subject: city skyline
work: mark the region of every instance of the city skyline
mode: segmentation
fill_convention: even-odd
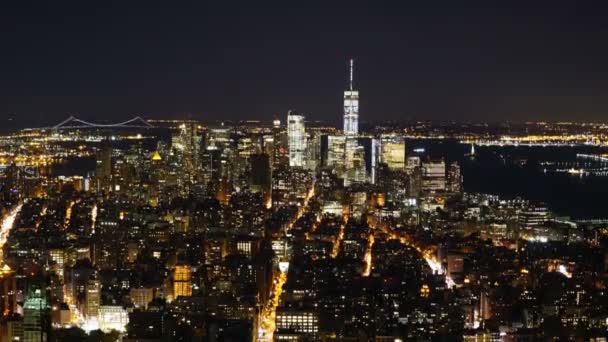
[[[337,96],[348,82],[343,71],[346,60],[356,58],[358,87],[362,92],[361,111],[381,120],[417,119],[479,121],[602,120],[608,107],[604,84],[606,48],[594,42],[602,39],[606,24],[601,20],[604,10],[591,4],[567,3],[551,7],[525,6],[498,9],[473,3],[461,6],[449,5],[438,8],[421,5],[398,5],[386,7],[371,4],[321,8],[309,5],[294,9],[277,6],[259,6],[188,5],[165,7],[127,5],[98,7],[94,14],[82,7],[64,4],[42,5],[6,5],[2,22],[7,54],[2,55],[1,116],[32,121],[59,121],[72,114],[90,120],[103,117],[117,120],[134,115],[219,120],[259,119],[268,120],[282,116],[291,108],[306,113],[312,121],[331,117],[337,124],[342,106]]]
[[[480,2],[452,4],[368,4],[254,3],[102,4],[56,2],[0,5],[0,203],[0,341],[47,342],[113,342],[446,341],[608,341],[608,215],[604,204],[608,186],[608,81],[607,12],[591,3],[499,6]]]

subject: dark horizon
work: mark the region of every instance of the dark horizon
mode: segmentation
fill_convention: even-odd
[[[26,5],[15,3],[2,5],[1,23],[4,52],[0,57],[0,115],[30,122],[59,122],[72,114],[89,120],[119,120],[138,115],[157,118],[192,118],[206,121],[284,118],[289,108],[306,114],[308,119],[339,123],[342,115],[342,92],[347,86],[348,58],[355,57],[355,87],[361,91],[361,122],[419,120],[490,122],[511,121],[605,121],[608,110],[608,66],[606,9],[589,3],[551,3],[552,7],[524,6],[494,8],[486,4],[470,2],[462,6],[397,5],[303,6],[296,8],[275,6],[183,4],[168,6],[107,5],[91,8],[90,4],[61,3]]]

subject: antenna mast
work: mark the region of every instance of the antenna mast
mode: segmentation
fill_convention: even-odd
[[[354,62],[352,58],[350,60],[350,89],[352,92],[353,88],[353,68]]]

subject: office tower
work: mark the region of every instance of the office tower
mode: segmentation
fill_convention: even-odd
[[[216,183],[220,180],[221,176],[222,168],[222,161],[225,160],[222,155],[222,151],[213,146],[206,148],[203,153],[202,158],[202,171],[203,181],[206,185],[210,182]]]
[[[355,168],[359,165],[359,161],[362,157],[360,155],[359,146],[356,137],[346,136],[345,135],[344,153],[344,172],[345,186],[353,179],[355,172]]]
[[[344,185],[348,186],[352,184],[358,184],[366,182],[367,178],[366,166],[365,157],[365,151],[364,147],[358,144],[356,140],[347,140],[347,162],[346,171],[344,179]],[[348,149],[348,143],[352,141],[355,145]]]
[[[328,137],[330,137],[326,134],[322,134],[321,136],[320,134],[319,144],[320,144],[319,148],[320,156],[320,165],[321,167],[325,167],[327,166],[328,152]]]
[[[491,318],[492,316],[491,304],[490,299],[487,293],[485,291],[481,293],[479,303],[479,319],[483,321],[483,320],[487,320]]]
[[[460,253],[450,252],[447,256],[447,273],[453,280],[462,279],[462,274],[464,270],[464,256]]]
[[[315,340],[318,338],[319,328],[319,318],[317,313],[311,310],[300,310],[288,308],[278,308],[276,315],[276,330],[275,334],[278,340],[284,339],[303,340]]]
[[[376,169],[381,161],[381,144],[380,140],[375,138],[369,137],[361,137],[357,139],[357,144],[363,149],[366,177],[368,182],[375,184],[377,179],[376,174]]]
[[[96,279],[89,279],[86,286],[86,303],[85,301],[86,315],[87,319],[95,319],[98,317],[100,302],[101,293],[100,292],[100,281]]]
[[[396,170],[401,171],[405,170],[405,164],[406,160],[405,153],[405,142],[403,138],[393,137],[388,138],[382,138],[382,147],[381,162],[386,163],[391,170]]]
[[[188,121],[181,124],[177,133],[172,138],[172,144],[174,151],[174,161],[177,167],[176,174],[176,184],[179,192],[183,197],[188,195],[194,183],[198,182],[199,178],[200,163],[201,137],[199,133],[199,125],[192,121]]]
[[[208,182],[212,180],[217,184],[221,178],[230,178],[232,164],[234,140],[231,128],[222,125],[221,127],[209,128],[205,133],[203,148],[203,156],[204,160],[202,164],[203,172],[203,178],[204,182]]]
[[[5,323],[6,328],[5,329],[6,334],[1,337],[6,337],[6,341],[24,341],[23,326],[23,319],[18,316],[7,316]]]
[[[206,132],[204,139],[204,148],[206,149],[213,148],[218,150],[222,150],[229,147],[232,141],[231,134],[231,128],[222,126],[220,127],[209,128]]]
[[[345,169],[345,154],[346,136],[337,136],[333,135],[331,136],[327,136],[327,150],[326,167],[333,169],[340,178],[343,174]]]
[[[65,294],[65,301],[69,304],[77,304],[80,312],[86,313],[86,303],[82,303],[86,297],[86,292],[88,280],[92,278],[96,272],[94,267],[88,258],[83,260],[79,260],[71,267],[66,267],[64,272]]]
[[[251,191],[257,193],[262,193],[267,207],[272,204],[271,203],[272,170],[269,155],[264,153],[265,154],[255,154],[250,156],[251,170]]]
[[[273,168],[277,168],[281,166],[285,166],[289,164],[289,150],[288,135],[285,129],[285,126],[281,126],[280,120],[274,120],[273,122],[272,133],[274,149],[273,154]]]
[[[173,279],[173,298],[174,300],[181,296],[187,297],[192,296],[192,270],[190,266],[186,265],[176,265],[174,270]]]
[[[428,160],[430,161],[423,162],[422,167],[423,171],[422,184],[422,190],[431,192],[438,191],[446,191],[446,173],[445,162],[442,160],[438,160],[434,161]]]
[[[413,157],[407,157],[406,161],[406,165],[405,168],[407,173],[410,174],[417,168],[419,168],[421,165],[421,161],[420,157],[416,156],[411,156]]]
[[[407,189],[407,195],[410,197],[419,197],[422,190],[422,169],[419,165],[411,169],[408,173],[409,177],[408,176],[409,181]]]
[[[271,167],[275,162],[275,150],[276,146],[275,144],[274,135],[268,134],[267,135],[263,135],[261,138],[262,144],[262,153],[264,153],[268,155]]]
[[[18,196],[20,192],[21,184],[22,173],[19,167],[13,162],[4,170],[5,175],[5,190],[9,197],[13,197]]]
[[[358,133],[359,100],[359,92],[353,89],[353,72],[354,62],[352,58],[350,61],[350,68],[349,89],[344,92],[344,108],[343,129],[344,135],[349,136],[356,136]]]
[[[151,287],[142,287],[136,288],[132,287],[129,292],[129,296],[132,302],[136,308],[140,308],[147,309],[149,304],[153,301],[154,297],[154,289]]]
[[[24,306],[24,316],[23,329],[24,341],[29,342],[47,342],[46,324],[45,320],[46,316],[47,302],[43,296],[40,289],[37,289],[31,293],[25,301]]]
[[[536,205],[532,205],[522,210],[518,214],[518,222],[522,227],[527,228],[535,227],[544,225],[551,218],[551,214],[548,208],[543,204],[538,204]]]
[[[321,157],[321,135],[312,133],[307,138],[306,151],[305,166],[308,170],[314,171],[320,165]]]
[[[188,121],[181,124],[177,133],[177,134],[172,137],[172,146],[181,153],[183,157],[184,165],[188,171],[192,171],[198,166],[201,146],[201,136],[199,133],[199,125],[192,121]]]
[[[350,61],[350,66],[349,89],[344,92],[344,106],[343,129],[343,133],[345,137],[345,152],[344,156],[345,160],[345,175],[344,184],[347,185],[351,183],[360,181],[361,175],[361,169],[360,160],[362,159],[360,150],[356,138],[358,134],[359,97],[359,92],[353,89],[353,72],[354,62],[352,58]]]
[[[16,280],[15,274],[8,265],[4,265],[2,269],[0,269],[0,297],[1,303],[2,315],[6,317],[17,312],[17,300],[16,293],[17,295]]]
[[[380,140],[376,139],[372,139],[371,142],[371,154],[370,158],[371,177],[370,181],[372,184],[376,184],[377,180],[377,176],[376,171],[377,168],[380,163],[381,149],[381,144]]]
[[[463,179],[460,168],[459,164],[456,162],[451,162],[448,172],[448,191],[455,193],[462,191],[462,185]]]
[[[111,191],[112,162],[112,150],[109,145],[105,145],[98,150],[96,154],[96,169],[97,191]]]
[[[295,114],[290,111],[288,113],[288,137],[289,159],[289,165],[292,167],[304,167],[304,157],[306,146],[306,139],[304,121],[304,116]]]

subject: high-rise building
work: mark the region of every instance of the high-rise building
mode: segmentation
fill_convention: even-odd
[[[25,301],[24,306],[24,316],[23,329],[24,341],[29,342],[47,342],[47,336],[45,326],[45,322],[47,305],[47,301],[43,296],[40,289],[36,289]]]
[[[23,319],[17,316],[8,316],[5,323],[6,327],[5,330],[7,334],[1,337],[6,337],[6,341],[24,341],[23,324]]]
[[[353,89],[353,72],[354,62],[351,58],[350,63],[349,86],[348,90],[344,91],[344,96],[343,131],[346,141],[345,142],[345,169],[346,175],[344,181],[346,185],[355,182],[361,181],[361,168],[360,161],[362,158],[359,144],[356,139],[359,132],[358,129],[359,103],[359,92]]]
[[[417,168],[419,168],[421,166],[421,162],[420,157],[416,156],[410,156],[412,157],[407,157],[406,161],[406,165],[405,168],[407,173],[410,174]]]
[[[349,89],[344,92],[344,106],[343,129],[344,135],[349,136],[356,136],[358,133],[359,102],[359,92],[353,89],[353,72],[354,62],[352,58],[350,61],[350,68]]]
[[[407,171],[409,176],[408,179],[409,183],[407,188],[407,192],[408,196],[413,197],[418,197],[422,190],[422,170],[420,166],[411,167],[411,171]],[[409,157],[408,160],[409,163]]]
[[[297,310],[286,308],[278,308],[276,316],[276,328],[277,330],[275,334],[278,340],[287,339],[293,340],[308,339],[313,340],[318,338],[319,328],[319,319],[318,314],[313,311],[305,310]]]
[[[176,265],[174,270],[173,279],[173,298],[176,299],[181,296],[187,297],[192,296],[192,271],[190,266],[186,265]]]
[[[288,137],[289,159],[289,165],[292,167],[304,167],[304,158],[306,147],[306,140],[304,120],[304,116],[295,114],[290,111],[288,113]]]
[[[289,164],[289,144],[287,131],[285,130],[285,126],[281,126],[280,120],[274,120],[272,130],[274,155],[273,160],[273,168],[276,168],[285,165],[285,166]]]
[[[317,167],[321,160],[321,135],[312,133],[307,138],[307,145],[305,163],[305,167],[309,170],[314,171]]]
[[[422,187],[423,191],[446,191],[446,173],[445,162],[442,160],[438,160],[436,161],[429,161],[423,162],[422,166],[423,170]]]
[[[448,172],[448,191],[455,193],[462,191],[462,185],[463,179],[460,168],[459,164],[456,162],[451,162]]]
[[[97,151],[96,156],[96,171],[97,187],[97,191],[107,191],[111,190],[112,162],[112,150],[110,146],[106,145]]]
[[[213,147],[217,149],[222,150],[228,147],[232,142],[231,135],[232,131],[229,127],[225,127],[222,123],[222,126],[210,128],[205,132],[204,145],[206,149]]]
[[[393,137],[388,138],[382,138],[382,149],[381,162],[386,163],[391,170],[396,170],[401,171],[405,170],[405,164],[406,160],[405,155],[405,142],[403,138]]]
[[[345,166],[345,148],[346,140],[345,136],[329,135],[331,136],[327,136],[327,153],[326,162],[324,166],[328,167],[335,171],[340,178],[344,172]]]
[[[265,154],[255,154],[250,156],[251,170],[251,191],[262,194],[266,203],[271,204],[272,171],[269,155],[264,153]]]
[[[199,181],[201,161],[201,152],[202,140],[199,131],[202,128],[194,121],[185,121],[180,124],[178,129],[172,137],[172,142],[173,154],[172,161],[177,167],[173,173],[174,183],[177,187],[178,192],[183,196],[187,196],[195,183]]]
[[[18,193],[20,188],[21,180],[22,173],[19,167],[13,162],[4,170],[5,176],[5,180],[6,188],[7,192],[11,194]]]
[[[549,210],[546,205],[542,204],[534,204],[536,205],[531,205],[527,208],[522,210],[518,213],[518,221],[522,227],[527,228],[541,226],[550,220],[551,214]]]
[[[274,166],[275,156],[275,150],[276,146],[275,142],[274,135],[268,134],[269,135],[264,135],[261,137],[262,145],[262,153],[264,153],[268,155],[271,167],[273,164]]]
[[[17,296],[16,279],[15,274],[8,265],[4,265],[2,269],[0,269],[0,295],[2,314],[3,316],[7,316],[13,314],[17,312]]]
[[[464,258],[462,254],[458,253],[452,253],[448,253],[447,258],[447,273],[450,277],[456,281],[459,279],[462,279],[462,275],[464,268]]]
[[[376,174],[376,170],[381,161],[381,140],[371,137],[361,137],[357,139],[359,147],[363,149],[364,155],[365,168],[367,181],[375,185],[377,179]]]
[[[153,301],[154,297],[154,289],[151,287],[143,287],[135,288],[130,288],[129,296],[132,302],[136,308],[140,308],[147,309],[149,304]]]
[[[487,293],[485,291],[480,294],[479,308],[479,319],[482,320],[487,320],[491,318],[492,316],[491,304],[490,299]]]
[[[344,185],[348,186],[352,184],[358,184],[366,182],[367,178],[366,165],[365,157],[366,155],[364,147],[358,144],[356,140],[347,138],[347,154],[346,161],[347,159],[346,171],[344,179]],[[354,145],[349,147],[349,143],[351,143]]]
[[[96,279],[91,279],[87,282],[86,293],[86,315],[87,319],[95,319],[98,317],[100,302],[101,293],[100,292],[100,281]]]

